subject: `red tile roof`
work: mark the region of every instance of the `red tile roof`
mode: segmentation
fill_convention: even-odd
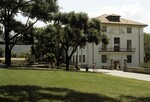
[[[144,26],[145,27],[149,25],[137,22],[130,20],[122,18],[121,19],[120,15],[113,14],[109,15],[107,14],[102,15],[97,17],[96,18],[100,20],[102,24],[112,24],[125,25],[131,25]],[[120,17],[120,20],[121,21],[117,22],[111,21],[106,18],[109,16],[116,16]]]

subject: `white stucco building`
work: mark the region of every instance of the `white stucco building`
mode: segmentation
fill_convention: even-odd
[[[18,56],[22,53],[30,53],[31,49],[31,46],[33,45],[27,45],[18,44],[14,45],[14,46],[12,50],[13,58],[15,56],[16,57],[20,57]],[[2,48],[5,52],[5,46],[4,41],[0,36],[0,48]],[[0,56],[1,57],[4,57],[5,55],[3,52],[3,56]]]
[[[97,17],[101,22],[102,31],[106,34],[109,39],[109,44],[107,45],[102,44],[104,43],[97,44],[99,45],[92,44],[88,44],[83,48],[78,48],[78,49],[73,56],[71,60],[72,60],[72,63],[77,63],[80,65],[85,65],[89,67],[92,67],[93,63],[96,63],[96,67],[100,68],[105,67],[107,67],[112,66],[115,70],[118,66],[123,67],[125,62],[128,67],[138,67],[144,60],[144,37],[143,28],[147,26],[146,24],[141,23],[126,19],[121,18],[121,16],[114,14],[109,15],[105,14],[98,17]]]

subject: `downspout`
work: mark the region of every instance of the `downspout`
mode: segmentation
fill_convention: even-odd
[[[94,64],[94,42],[93,44],[93,49],[92,47],[93,51],[92,50],[93,53],[93,63],[91,64]]]
[[[88,61],[86,61],[87,65],[88,68],[89,66],[89,60],[88,62],[89,54],[89,43],[87,43],[87,54],[84,54],[88,56],[86,57],[87,59],[86,60]]]
[[[83,56],[82,58],[83,54],[83,51],[82,53],[83,48],[81,48],[81,67],[83,65],[82,61],[83,63]]]
[[[76,57],[77,55],[76,59],[76,63],[78,67],[78,58],[79,60],[78,56],[79,58],[78,53],[78,47],[77,50]]]
[[[141,39],[140,33],[141,35],[140,30],[140,26],[139,28],[139,32],[138,30],[139,36],[139,65],[140,67],[140,63],[141,59],[140,61],[141,55],[140,57],[141,53],[140,48],[141,47],[140,42],[141,44],[140,37]]]

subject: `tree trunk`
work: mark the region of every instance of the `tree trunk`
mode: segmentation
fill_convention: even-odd
[[[10,67],[11,63],[11,49],[9,47],[9,41],[7,40],[5,40],[6,44],[5,45],[5,61],[6,67]]]
[[[11,63],[11,52],[10,45],[9,34],[9,30],[7,29],[5,29],[5,61],[6,67],[10,67]]]
[[[8,22],[7,26],[8,24],[7,28],[5,25],[5,32],[4,30],[5,36],[5,61],[6,67],[10,67],[11,63],[11,51],[10,44],[9,31],[9,22]]]
[[[69,61],[68,50],[66,50],[66,70],[69,70]]]
[[[69,70],[69,59],[66,55],[66,70]]]

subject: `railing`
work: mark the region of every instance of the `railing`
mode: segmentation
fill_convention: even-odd
[[[135,50],[135,48],[116,48],[118,49],[114,48],[116,49],[112,48],[100,48],[99,51],[102,52],[134,52]]]

